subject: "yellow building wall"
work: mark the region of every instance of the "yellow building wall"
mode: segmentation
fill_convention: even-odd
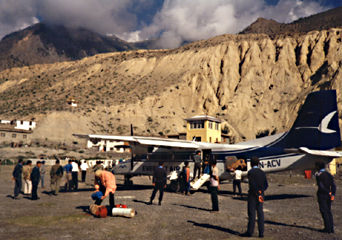
[[[204,128],[198,129],[192,129],[190,128],[190,124],[188,121],[187,126],[187,132],[186,139],[190,141],[192,141],[194,137],[201,137],[201,141],[204,142],[210,142],[210,136],[211,138],[211,142],[214,143],[215,143],[217,138],[218,142],[221,142],[221,125],[219,122],[218,130],[215,129],[215,122],[213,122],[213,129],[210,129],[209,126],[209,121],[205,121],[204,126]]]

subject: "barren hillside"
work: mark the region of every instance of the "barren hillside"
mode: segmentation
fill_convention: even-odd
[[[319,89],[337,89],[340,114],[342,117],[342,29],[322,30],[296,36],[280,36],[272,39],[266,35],[247,34],[243,35],[222,35],[206,41],[200,41],[172,50],[142,50],[119,53],[102,54],[76,61],[16,68],[0,72],[0,119],[14,118],[27,119],[36,118],[40,125],[36,132],[36,136],[58,140],[69,139],[73,131],[115,134],[129,134],[129,124],[134,124],[136,134],[153,135],[163,135],[185,131],[185,118],[197,114],[207,114],[215,116],[223,120],[233,142],[243,139],[252,139],[261,133],[274,133],[288,130],[297,114],[297,110],[309,92]],[[66,101],[73,96],[78,102],[78,107],[72,110]]]

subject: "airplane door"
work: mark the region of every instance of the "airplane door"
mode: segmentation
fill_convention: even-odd
[[[204,149],[202,150],[203,162],[208,161],[210,165],[211,163],[213,158],[212,151],[211,149]]]

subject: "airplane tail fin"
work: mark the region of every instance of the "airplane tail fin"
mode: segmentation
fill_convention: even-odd
[[[336,97],[336,90],[328,90],[326,91],[318,91],[309,94],[306,99],[298,114],[298,116],[292,127],[283,139],[276,144],[284,148],[296,148],[305,147],[310,149],[325,150],[334,148],[341,145],[341,141],[340,130],[338,122],[338,113]]]

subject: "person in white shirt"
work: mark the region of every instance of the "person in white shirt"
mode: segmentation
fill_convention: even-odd
[[[238,166],[234,172],[233,189],[234,198],[236,195],[236,187],[238,187],[239,192],[239,196],[242,197],[241,184],[242,175],[241,166]]]
[[[72,180],[74,191],[78,190],[78,177],[79,167],[76,161],[77,160],[73,160],[71,164],[72,164],[72,171],[71,169],[72,175]]]
[[[88,170],[88,165],[85,160],[84,160],[80,167],[81,168],[82,176],[82,182],[85,182],[86,178],[87,168]]]
[[[211,194],[212,208],[212,212],[217,212],[219,211],[218,196],[219,184],[218,169],[216,165],[216,161],[214,158],[211,163],[212,169],[211,175],[210,178],[210,185],[209,189]]]

